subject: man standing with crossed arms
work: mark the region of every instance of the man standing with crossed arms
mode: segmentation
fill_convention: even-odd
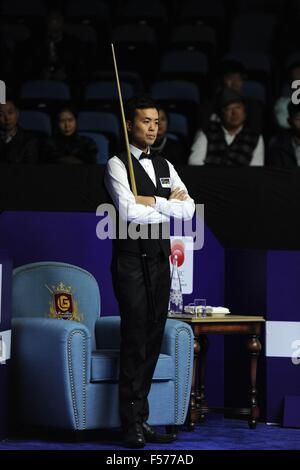
[[[170,216],[186,219],[192,219],[195,208],[194,202],[189,196],[185,186],[171,163],[159,156],[151,155],[150,147],[155,141],[157,135],[159,118],[156,103],[145,97],[136,97],[126,103],[125,112],[127,128],[138,196],[134,196],[130,183],[127,155],[125,152],[110,159],[106,166],[105,185],[120,216],[128,224],[134,224],[137,229],[141,226],[150,236],[146,239],[121,238],[113,240],[112,276],[115,293],[119,304],[121,319],[121,336],[119,392],[120,415],[124,437],[124,445],[128,447],[144,447],[146,442],[166,443],[175,439],[172,434],[158,434],[147,422],[149,414],[148,396],[154,371],[159,355],[167,316],[170,287],[170,272],[169,267],[170,239],[163,236],[163,225],[169,223]],[[157,238],[151,238],[151,229],[158,234]],[[149,289],[152,295],[152,303],[149,299]]]

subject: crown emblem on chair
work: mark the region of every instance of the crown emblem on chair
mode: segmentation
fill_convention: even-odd
[[[61,282],[55,287],[56,286],[52,286],[52,291],[56,293],[71,293],[72,289],[72,286],[65,286],[63,282]]]
[[[67,286],[61,281],[57,286],[53,286],[52,285],[50,289],[46,284],[46,287],[52,295],[52,299],[49,301],[50,311],[48,315],[51,318],[64,319],[66,320],[81,321],[82,317],[78,311],[78,307],[77,303],[74,299],[72,291],[72,286]]]

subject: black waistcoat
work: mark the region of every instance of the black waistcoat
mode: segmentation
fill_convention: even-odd
[[[115,253],[122,251],[138,254],[142,252],[146,253],[149,257],[153,257],[162,252],[167,258],[170,253],[170,240],[162,238],[163,226],[165,225],[166,233],[168,233],[168,224],[153,224],[147,225],[148,238],[134,240],[128,237],[125,239],[118,238],[119,228],[117,225],[116,239],[114,240],[113,247]],[[170,178],[169,166],[167,162],[164,158],[157,156],[153,157],[152,161],[156,177],[157,186],[154,185],[151,179],[137,159],[133,155],[132,159],[138,196],[158,196],[168,199],[171,193],[171,189],[163,187],[161,183],[161,178]],[[125,166],[127,171],[128,179],[130,186],[131,186],[128,167],[127,154],[124,152],[118,156]],[[151,238],[151,227],[153,232],[153,227],[159,235],[157,239]],[[134,224],[138,231],[141,226],[138,224]]]
[[[252,131],[244,127],[236,136],[232,143],[228,145],[225,139],[224,132],[219,122],[210,122],[208,130],[206,134],[208,142],[206,158],[205,159],[205,165],[218,166],[249,166],[253,157],[253,152],[259,140],[259,134]]]

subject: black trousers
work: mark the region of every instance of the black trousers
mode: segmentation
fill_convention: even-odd
[[[146,289],[141,256],[129,253],[121,252],[113,255],[112,270],[112,275],[115,293],[119,304],[121,319],[121,339],[119,385],[119,393],[120,415],[122,426],[125,430],[132,424],[146,422],[149,414],[148,396],[155,367],[159,356],[167,315],[170,287],[170,277],[169,260],[162,252],[153,258],[147,258],[148,268],[155,306],[155,322],[148,308]]]

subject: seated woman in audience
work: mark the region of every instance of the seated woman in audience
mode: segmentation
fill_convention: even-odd
[[[151,149],[153,151],[168,159],[172,164],[186,164],[188,154],[184,144],[179,140],[172,138],[167,135],[168,127],[168,121],[169,121],[167,112],[163,108],[159,107],[159,124],[158,129],[157,138]]]
[[[47,163],[80,164],[91,164],[96,163],[97,147],[94,141],[86,136],[82,136],[77,133],[76,113],[70,108],[64,108],[58,113],[57,130],[53,137],[46,142],[43,154],[43,160]]]

